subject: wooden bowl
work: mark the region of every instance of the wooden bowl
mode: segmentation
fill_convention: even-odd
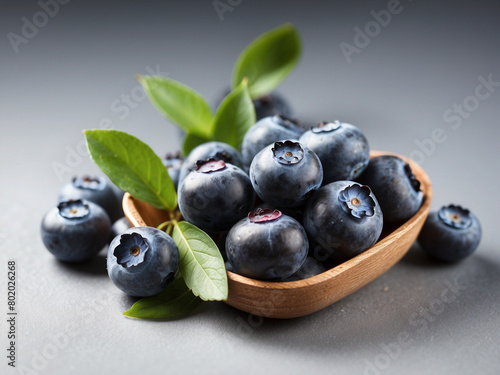
[[[397,155],[409,163],[414,174],[420,182],[424,197],[422,206],[413,217],[396,229],[387,234],[368,250],[349,260],[316,276],[303,280],[287,282],[270,282],[251,279],[228,271],[229,294],[226,303],[240,310],[260,316],[275,318],[290,318],[304,316],[320,310],[330,305],[364,286],[385,272],[400,260],[410,248],[416,239],[429,212],[432,196],[432,189],[430,181],[424,170],[416,163],[404,157]],[[168,219],[165,211],[159,210],[144,202],[138,200],[126,193],[123,200],[123,206],[126,217],[133,226],[156,226]],[[392,154],[387,152],[371,151],[371,157]]]

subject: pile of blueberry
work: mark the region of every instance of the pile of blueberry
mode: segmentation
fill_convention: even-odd
[[[255,279],[275,281],[288,281],[308,278],[361,253],[376,243],[384,232],[390,231],[413,216],[422,205],[423,192],[408,163],[396,156],[387,155],[370,158],[369,144],[361,130],[353,125],[337,121],[321,123],[307,130],[294,121],[281,115],[262,117],[246,132],[240,152],[228,144],[212,141],[197,146],[183,159],[178,155],[168,155],[163,161],[177,189],[179,209],[183,218],[209,234],[215,239],[226,262],[227,270]],[[80,262],[91,258],[109,243],[107,259],[108,274],[115,285],[128,294],[135,296],[150,296],[160,292],[173,280],[178,270],[179,256],[177,245],[164,231],[152,227],[129,228],[120,206],[120,195],[105,179],[84,176],[64,185],[59,194],[59,203],[44,216],[41,226],[42,239],[48,250],[58,259],[67,262]],[[459,206],[451,205],[430,214],[419,237],[420,244],[430,255],[445,261],[457,261],[471,254],[478,246],[481,236],[481,226],[473,214]]]

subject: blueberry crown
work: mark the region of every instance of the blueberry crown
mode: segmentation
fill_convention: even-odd
[[[148,241],[138,233],[132,233],[130,234],[122,234],[120,238],[120,243],[115,249],[113,253],[117,259],[117,263],[125,268],[129,268],[133,266],[136,266],[144,261],[145,254],[150,248]]]
[[[289,165],[296,164],[302,160],[304,156],[304,150],[300,143],[287,140],[282,142],[275,142],[272,150],[274,158],[278,160],[278,162],[282,164]]]
[[[104,189],[105,183],[105,182],[102,178],[96,177],[92,177],[88,175],[84,175],[83,177],[74,177],[72,181],[74,187],[83,189],[96,190],[100,190]]]
[[[458,205],[452,204],[448,206],[444,206],[439,210],[438,215],[441,220],[447,225],[453,228],[460,229],[464,229],[468,227],[472,224],[472,220],[469,209],[465,209]]]
[[[274,209],[274,210],[267,208],[263,209],[259,208],[255,211],[251,211],[248,215],[250,222],[257,223],[263,223],[276,220],[277,219],[282,216],[282,214],[280,210]]]
[[[196,162],[196,171],[202,173],[208,173],[218,171],[223,169],[226,168],[226,163],[222,160],[217,160],[213,158],[210,158],[206,160],[200,160]]]
[[[370,217],[374,215],[374,210],[376,203],[370,195],[371,191],[369,187],[365,185],[353,184],[340,191],[338,198],[344,211],[351,214],[354,217],[360,219],[366,217]]]
[[[180,152],[174,153],[176,154],[167,153],[163,160],[165,167],[168,169],[176,168],[180,168],[182,164],[183,160],[181,156]]]
[[[335,122],[329,122],[325,121],[321,122],[315,127],[311,127],[311,132],[316,133],[331,132],[337,130],[341,127],[341,123],[337,120],[333,121]]]
[[[70,219],[77,219],[82,218],[86,216],[90,213],[89,205],[80,199],[76,200],[69,200],[60,202],[57,206],[60,215],[65,218]]]

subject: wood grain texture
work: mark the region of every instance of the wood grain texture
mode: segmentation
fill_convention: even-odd
[[[303,316],[316,312],[334,303],[364,286],[385,272],[402,258],[411,247],[418,235],[430,210],[432,195],[432,188],[430,180],[424,170],[417,164],[401,155],[397,155],[407,161],[410,165],[415,175],[420,182],[424,197],[422,206],[414,216],[395,230],[385,236],[369,249],[353,258],[316,276],[303,280],[288,282],[270,282],[251,279],[228,271],[229,295],[226,303],[240,310],[257,315],[274,318],[291,318]],[[168,219],[168,214],[132,197],[128,192],[124,197],[123,206],[125,214],[131,225],[136,226],[156,226]],[[372,151],[371,157],[390,154],[396,155],[390,152]]]

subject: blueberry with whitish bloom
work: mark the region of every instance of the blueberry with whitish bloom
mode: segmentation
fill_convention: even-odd
[[[455,262],[465,258],[473,253],[478,246],[482,235],[482,229],[479,220],[469,210],[457,205],[452,205],[444,206],[438,211],[434,211],[429,214],[419,235],[418,241],[422,248],[430,255],[435,258],[448,262]]]
[[[154,295],[162,291],[174,278],[178,268],[179,258],[178,247],[170,236],[163,231],[153,227],[134,227],[127,230],[113,239],[108,249],[107,260],[107,268],[109,277],[116,286],[124,292],[134,297],[145,297]]]
[[[303,224],[310,239],[324,250],[332,257],[337,257],[348,259],[361,253],[376,243],[382,231],[383,225],[383,214],[375,196],[368,186],[363,186],[353,181],[336,181],[322,187],[312,195],[305,206]]]

